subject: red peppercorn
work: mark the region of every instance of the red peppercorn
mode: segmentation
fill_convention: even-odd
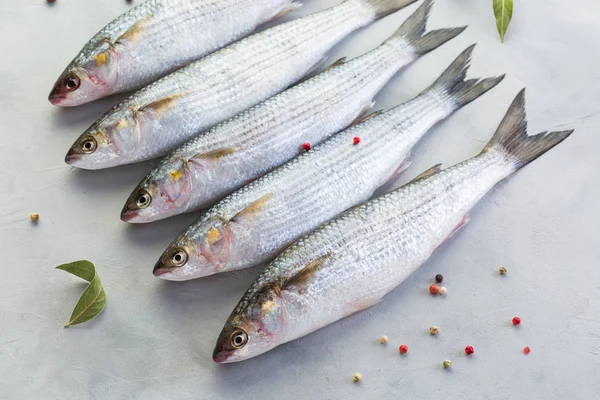
[[[474,348],[471,346],[466,346],[465,351],[466,354],[469,355],[473,354],[474,352]]]
[[[406,354],[408,351],[408,346],[404,344],[399,346],[399,352],[402,354]]]
[[[361,140],[360,137],[356,136],[353,139],[353,143],[354,145],[358,145],[359,144]]]
[[[518,317],[514,317],[512,320],[512,324],[516,326],[520,324],[521,322],[520,318]]]
[[[433,295],[437,294],[439,292],[439,288],[436,284],[432,284],[429,288],[430,293]]]
[[[311,144],[308,142],[304,142],[302,146],[305,151],[309,151],[311,148]]]
[[[529,347],[525,347],[523,350],[523,353],[526,355],[528,355],[530,352],[531,351]]]

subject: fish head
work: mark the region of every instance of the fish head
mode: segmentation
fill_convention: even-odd
[[[69,107],[80,105],[106,96],[113,93],[116,86],[118,75],[116,64],[117,54],[108,40],[99,40],[77,56],[59,77],[53,87],[48,98],[53,105]]]
[[[193,279],[208,276],[222,271],[224,267],[228,265],[229,257],[231,250],[231,233],[227,222],[218,217],[208,217],[190,227],[175,240],[165,251],[155,266],[153,271],[154,275],[162,279],[177,281]]]
[[[273,349],[284,342],[285,334],[286,311],[284,302],[277,287],[267,287],[260,290],[251,296],[243,298],[228,319],[218,338],[213,354],[213,360],[218,363],[228,363],[240,361],[251,358]]]
[[[186,161],[179,158],[167,158],[141,182],[131,194],[125,204],[121,213],[121,219],[126,222],[135,223],[143,223],[155,221],[186,212],[188,210],[191,197],[192,182],[189,169]]]
[[[137,122],[137,112],[132,108],[125,106],[117,106],[100,119],[84,132],[74,143],[69,150],[65,158],[66,164],[85,169],[97,169],[111,167],[127,163],[128,157],[135,154],[139,143],[139,126]]]

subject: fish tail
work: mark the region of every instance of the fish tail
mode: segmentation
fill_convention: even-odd
[[[475,45],[471,45],[461,53],[433,84],[427,91],[440,94],[442,98],[446,98],[451,102],[453,111],[460,108],[476,99],[494,87],[503,80],[505,75],[490,78],[465,80],[467,71],[470,65],[471,55]]]
[[[433,4],[433,0],[426,0],[401,26],[391,37],[386,40],[387,43],[392,45],[396,43],[400,45],[404,45],[408,43],[417,55],[423,55],[435,49],[463,32],[467,26],[462,27],[434,30],[425,34],[426,24]]]
[[[375,11],[375,19],[380,19],[403,8],[418,0],[359,0],[364,3]]]
[[[514,164],[516,169],[521,168],[536,159],[543,154],[566,139],[574,130],[568,130],[552,132],[542,132],[538,134],[529,136],[527,133],[527,122],[525,108],[525,89],[522,89],[513,101],[507,112],[494,135],[483,151],[485,152],[493,149],[501,151],[507,154]]]

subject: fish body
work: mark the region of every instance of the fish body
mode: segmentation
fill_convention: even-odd
[[[460,55],[430,88],[412,100],[338,134],[308,152],[235,192],[210,209],[175,240],[163,254],[154,269],[154,274],[166,280],[187,280],[229,270],[245,268],[270,260],[296,240],[352,206],[368,200],[378,188],[402,170],[411,149],[422,136],[434,125],[496,85],[504,77],[464,81],[473,45]],[[357,136],[361,139],[357,146],[352,139]]]
[[[291,246],[269,265],[246,293],[229,318],[218,340],[213,357],[216,362],[234,362],[255,356],[286,342],[298,338],[351,314],[373,305],[416,270],[442,242],[466,224],[468,213],[483,196],[498,183],[569,136],[572,131],[556,132],[527,136],[523,91],[512,105],[494,137],[481,154],[441,172],[436,168],[428,172],[426,176],[388,194],[359,206],[326,223]]]
[[[148,0],[133,8],[108,24],[90,40],[68,66],[58,79],[49,97],[50,102],[59,106],[76,106],[116,93],[137,89],[244,36],[261,24],[287,12],[298,5],[291,0]]]
[[[324,59],[327,52],[336,44],[353,31],[371,22],[416,0],[347,0],[338,6],[276,26],[235,43],[185,67],[145,87],[111,110],[84,132],[67,153],[66,162],[74,166],[86,169],[98,169],[136,162],[160,156],[205,129],[225,120],[281,91],[301,78]]]
[[[126,203],[121,216],[124,221],[135,223],[148,222],[207,207],[251,181],[273,170],[303,151],[302,143],[307,142],[314,146],[351,124],[372,106],[374,97],[378,92],[398,70],[459,34],[465,28],[445,29],[424,33],[432,1],[427,0],[405,22],[397,32],[380,46],[357,58],[328,69],[320,74],[273,97],[194,138],[173,152],[145,177],[132,193]]]

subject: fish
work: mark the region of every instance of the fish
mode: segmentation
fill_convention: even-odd
[[[402,68],[461,33],[466,27],[436,30],[425,34],[425,27],[433,1],[426,0],[402,25],[395,33],[380,46],[365,54],[347,62],[343,59],[319,75],[287,90],[199,135],[171,153],[139,183],[127,200],[121,213],[121,220],[132,223],[147,223],[183,213],[206,208],[250,182],[280,166],[303,151],[302,144],[307,142],[314,146],[363,117],[374,105],[373,97]]]
[[[112,94],[136,90],[181,67],[221,48],[247,35],[261,24],[277,18],[298,7],[300,3],[286,0],[148,0],[133,8],[115,19],[98,32],[82,49],[61,74],[52,89],[48,99],[52,104],[63,107],[77,106]]]
[[[337,6],[276,26],[248,37],[172,73],[138,91],[106,113],[81,135],[71,147],[64,160],[69,164],[82,169],[101,169],[163,156],[198,133],[243,111],[282,91],[302,78],[324,60],[328,51],[350,33],[417,0],[347,0]]]
[[[233,193],[212,207],[173,241],[163,253],[154,267],[154,275],[167,280],[187,280],[249,267],[269,261],[296,240],[347,209],[368,200],[378,188],[396,177],[407,165],[410,150],[431,127],[497,85],[504,77],[465,80],[474,45],[464,50],[429,88],[413,99],[339,133],[307,152]],[[353,143],[355,136],[360,138],[360,144]]]
[[[218,363],[236,362],[256,356],[376,304],[423,264],[438,246],[466,225],[468,213],[486,193],[499,183],[567,138],[574,130],[527,135],[524,90],[516,97],[491,140],[479,155],[443,170],[435,166],[403,187],[354,208],[326,223],[288,248],[268,266],[246,292],[229,317],[217,340],[212,359]]]

